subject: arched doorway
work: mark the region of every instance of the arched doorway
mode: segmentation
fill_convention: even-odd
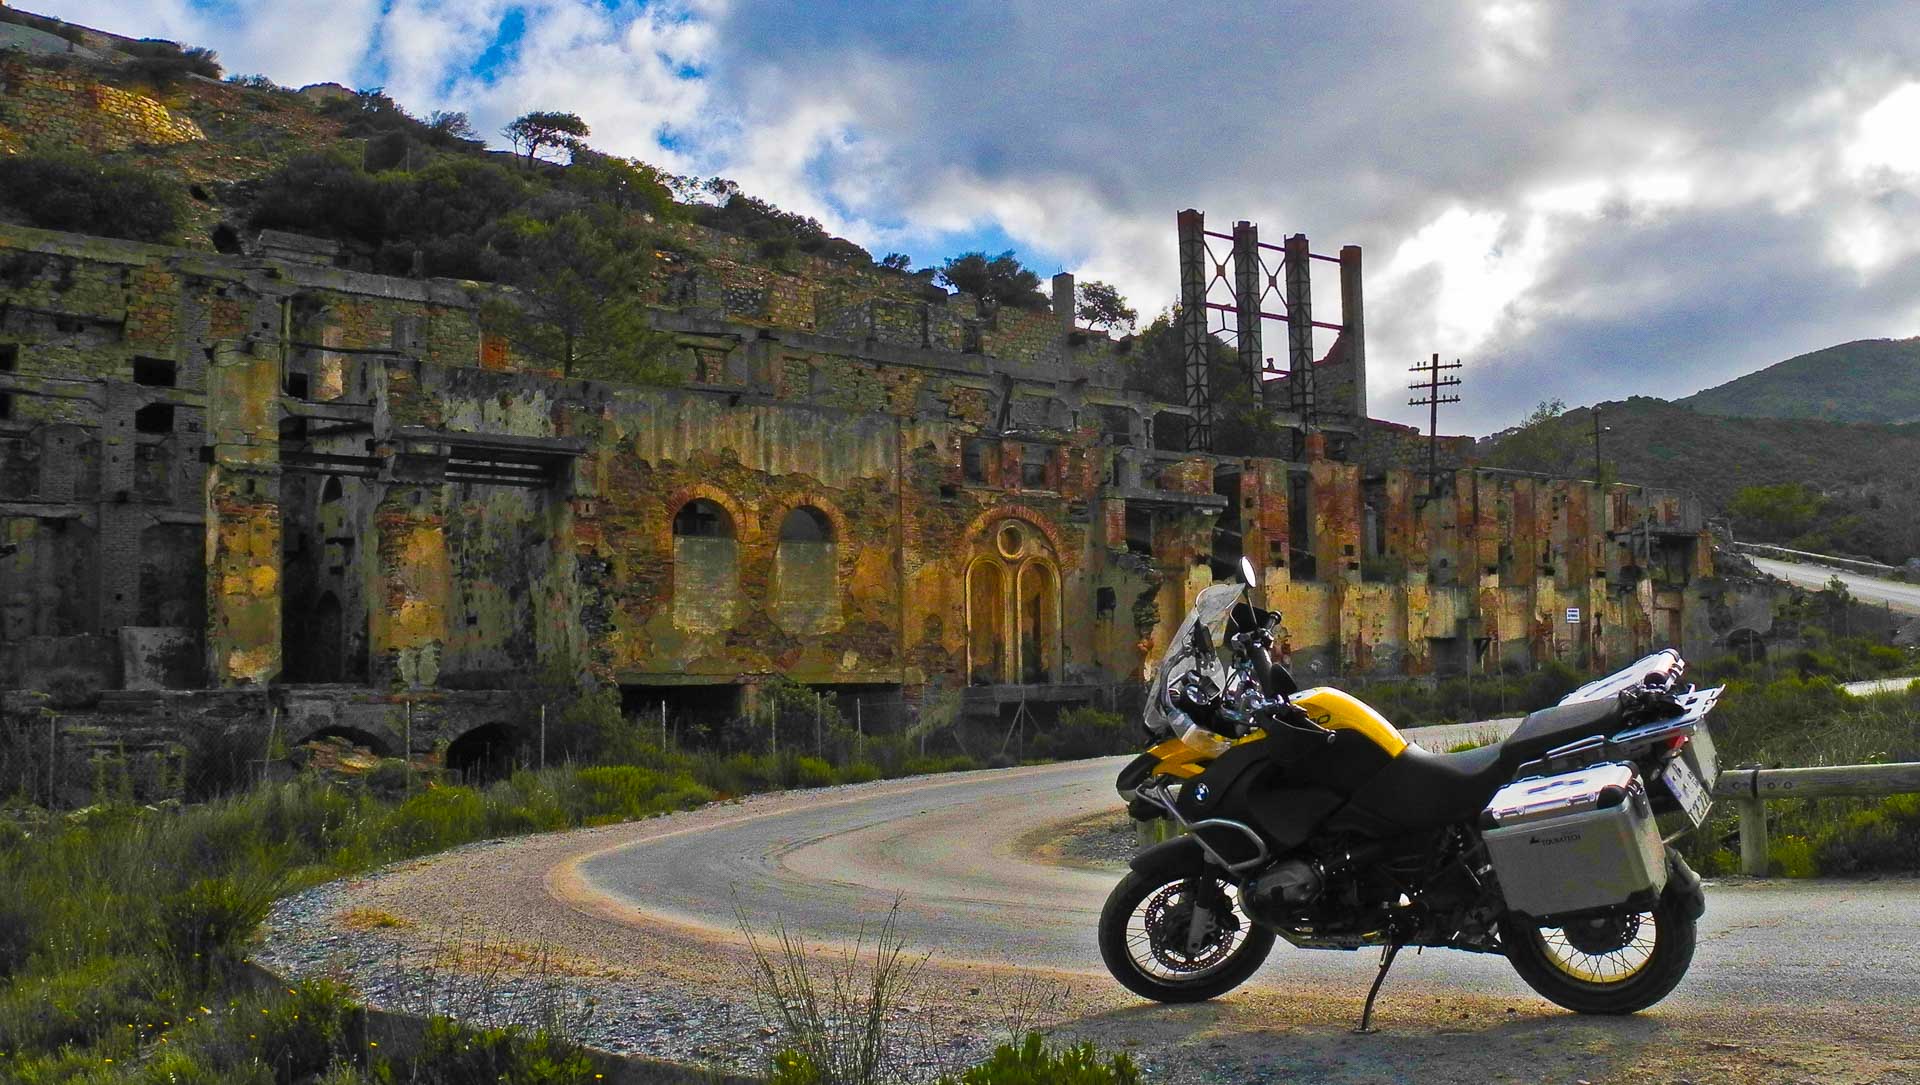
[[[447,749],[445,763],[448,770],[459,782],[471,785],[482,784],[508,778],[514,769],[520,736],[509,724],[494,722],[475,727],[455,739]]]

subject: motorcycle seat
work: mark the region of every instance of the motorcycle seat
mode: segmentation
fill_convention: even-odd
[[[1550,750],[1587,737],[1612,733],[1623,726],[1623,715],[1618,698],[1549,707],[1529,714],[1509,737],[1499,745],[1501,763],[1510,769],[1538,758]]]
[[[1425,829],[1474,819],[1500,787],[1511,778],[1499,744],[1457,753],[1435,753],[1410,744],[1352,798],[1355,805],[1406,829]]]

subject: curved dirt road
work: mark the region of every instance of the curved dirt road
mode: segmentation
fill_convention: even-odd
[[[1110,782],[1121,758],[775,795],[642,823],[520,840],[423,861],[350,887],[342,904],[403,915],[414,936],[480,931],[552,948],[579,973],[710,997],[739,985],[738,917],[763,930],[775,920],[815,941],[852,941],[901,899],[900,929],[912,945],[936,954],[924,1003],[933,1017],[962,1024],[992,1020],[993,980],[1014,969],[1042,975],[1063,994],[1045,1018],[1063,1035],[1131,1049],[1164,1081],[1461,1081],[1920,1081],[1920,1061],[1907,1038],[1920,1032],[1920,887],[1911,880],[1851,883],[1724,883],[1711,886],[1699,953],[1684,985],[1655,1011],[1625,1019],[1574,1018],[1534,997],[1500,959],[1447,952],[1403,956],[1381,996],[1382,1036],[1348,1036],[1376,956],[1279,948],[1248,987],[1201,1007],[1157,1007],[1134,1000],[1103,974],[1092,938],[1095,917],[1119,870],[1064,864],[1040,845],[1068,824],[1117,809]]]

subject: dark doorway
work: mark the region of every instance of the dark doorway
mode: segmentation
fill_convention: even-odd
[[[514,728],[505,723],[489,723],[470,730],[453,741],[446,752],[446,767],[456,780],[464,784],[475,785],[501,780],[510,776],[514,768],[520,740]]]

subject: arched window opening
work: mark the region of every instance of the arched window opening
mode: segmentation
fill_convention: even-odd
[[[773,604],[774,619],[781,628],[796,635],[825,633],[838,629],[842,625],[840,595],[838,588],[838,554],[831,520],[817,508],[802,505],[791,510],[783,520],[775,553]]]
[[[674,575],[673,620],[676,627],[686,632],[711,634],[731,629],[738,602],[738,550],[733,519],[726,509],[709,499],[694,499],[682,507],[673,518]]]
[[[831,521],[819,510],[810,506],[799,506],[790,511],[782,522],[779,538],[780,542],[830,543],[834,540]]]
[[[1018,610],[1021,657],[1020,661],[1021,681],[1030,684],[1051,683],[1058,680],[1060,631],[1057,578],[1051,566],[1036,559],[1027,563],[1020,571]]]
[[[731,517],[724,507],[710,500],[696,498],[683,506],[676,515],[673,522],[674,536],[692,538],[713,538],[734,539],[735,528]]]
[[[967,603],[969,683],[973,685],[994,685],[1009,681],[1007,674],[1006,575],[1002,566],[990,559],[977,560],[969,569],[967,577]]]
[[[330,476],[326,479],[321,492],[320,500],[323,505],[337,503],[343,499],[343,486],[339,476]]]

